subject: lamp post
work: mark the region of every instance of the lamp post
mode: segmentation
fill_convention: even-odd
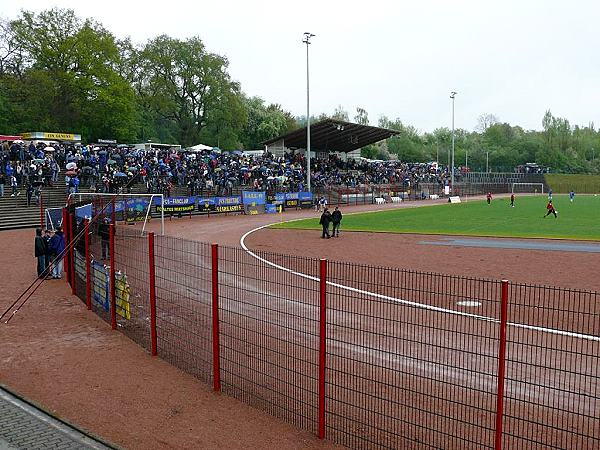
[[[458,92],[452,91],[450,97],[452,100],[452,136],[451,159],[451,165],[450,169],[451,173],[451,191],[454,195],[455,190],[454,187],[454,166],[455,144],[455,137],[454,122],[455,100],[455,96]]]
[[[486,151],[486,173],[489,173],[489,151]]]
[[[306,148],[307,168],[307,187],[309,192],[311,192],[311,175],[310,164],[311,158],[310,135],[310,101],[309,78],[309,49],[310,39],[316,35],[309,32],[304,32],[304,37],[302,42],[306,44],[306,71],[307,93],[307,144]]]

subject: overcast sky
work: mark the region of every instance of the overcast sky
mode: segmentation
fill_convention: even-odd
[[[476,127],[478,115],[492,113],[502,121],[520,125],[527,129],[540,129],[543,114],[547,109],[575,124],[586,125],[591,121],[600,126],[600,2],[583,0],[563,1],[546,0],[461,1],[423,0],[410,2],[373,0],[353,1],[218,0],[202,1],[162,1],[0,0],[0,14],[6,18],[15,18],[21,9],[39,11],[55,6],[74,9],[79,17],[93,17],[119,37],[130,36],[137,44],[162,33],[179,38],[199,36],[210,51],[224,55],[230,60],[230,76],[240,82],[245,93],[279,104],[296,115],[306,114],[306,46],[301,43],[303,31],[315,33],[310,49],[311,114],[330,113],[341,104],[353,118],[357,106],[367,109],[371,124],[376,125],[380,115],[396,118],[423,131],[451,125],[450,91],[456,91],[456,127],[471,130]]]

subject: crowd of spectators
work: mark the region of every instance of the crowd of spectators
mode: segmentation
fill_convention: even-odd
[[[63,161],[55,153],[55,149],[42,143],[36,145],[32,143],[27,145],[21,141],[15,141],[10,144],[4,140],[0,149],[0,196],[4,196],[7,192],[6,186],[10,187],[10,196],[19,196],[22,191],[26,191],[28,204],[39,201],[41,192],[44,186],[50,186],[59,181],[60,166]]]
[[[40,189],[58,182],[61,168],[65,168],[64,183],[66,193],[76,193],[82,186],[93,192],[114,193],[129,192],[134,185],[143,183],[143,192],[172,196],[175,185],[190,195],[230,195],[238,188],[253,190],[288,192],[305,191],[306,163],[303,153],[287,153],[283,156],[275,156],[267,152],[257,155],[250,155],[240,151],[229,152],[212,150],[194,151],[171,149],[142,150],[123,145],[112,147],[78,146],[59,144],[26,144],[18,141],[9,146],[5,141],[2,146],[2,168],[0,175],[8,186],[13,187],[11,179],[16,178],[16,187],[10,195],[19,195],[21,189]],[[327,158],[311,160],[311,183],[314,188],[329,188],[340,186],[351,188],[374,184],[400,184],[406,188],[416,188],[421,183],[448,184],[448,171],[431,163],[404,163],[397,161],[345,160],[331,153]]]
[[[317,160],[314,165],[312,180],[315,186],[330,187],[341,185],[354,188],[361,185],[378,184],[399,184],[406,188],[415,188],[421,183],[432,183],[444,186],[449,183],[450,174],[447,170],[432,163],[407,163],[394,160],[387,161],[357,160],[352,159],[344,160],[332,153],[327,159]]]

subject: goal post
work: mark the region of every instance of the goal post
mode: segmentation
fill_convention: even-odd
[[[540,194],[544,194],[544,183],[511,183],[511,193],[525,193]]]
[[[102,212],[106,215],[109,210],[111,215],[113,213],[111,205],[114,200],[115,210],[114,214],[122,220],[130,223],[135,222],[143,222],[141,233],[143,236],[147,224],[151,217],[152,213],[152,207],[156,205],[160,206],[161,235],[164,235],[164,194],[120,194],[98,193],[76,193],[68,195],[67,204],[76,203],[84,203],[92,205],[93,216]]]

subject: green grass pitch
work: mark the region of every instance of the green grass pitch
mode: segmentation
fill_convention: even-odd
[[[558,213],[557,220],[553,215],[543,218],[546,212],[547,195],[529,196],[516,196],[514,209],[510,207],[509,198],[493,199],[490,205],[484,201],[470,201],[459,204],[445,204],[414,208],[404,208],[372,213],[346,214],[342,221],[342,231],[358,231],[453,235],[537,238],[553,238],[591,240],[600,240],[600,196],[577,196],[572,204],[567,195],[553,195],[553,202]],[[308,219],[272,225],[276,228],[305,229],[320,229],[318,218]]]

